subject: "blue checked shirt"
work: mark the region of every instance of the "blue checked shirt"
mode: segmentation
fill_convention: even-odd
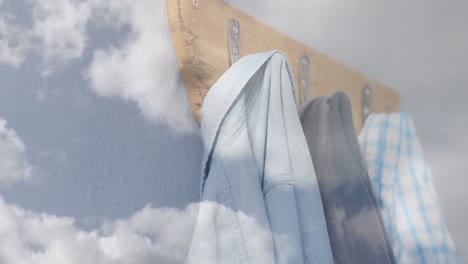
[[[362,152],[367,164],[371,180],[385,224],[389,239],[391,242],[397,263],[460,263],[454,244],[444,222],[427,162],[424,158],[410,115],[403,113],[396,113],[392,114],[374,114],[369,116],[359,137]]]

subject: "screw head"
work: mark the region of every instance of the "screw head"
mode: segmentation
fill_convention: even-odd
[[[308,64],[308,60],[306,58],[302,58],[302,63],[303,65],[307,65]]]
[[[233,25],[232,30],[235,34],[238,34],[239,33],[239,29],[237,25]]]
[[[238,47],[237,48],[236,46],[232,48],[232,52],[236,55],[238,55],[239,52]]]

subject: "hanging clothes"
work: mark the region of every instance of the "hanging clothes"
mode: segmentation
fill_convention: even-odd
[[[428,164],[425,159],[410,116],[404,113],[395,113],[393,114],[373,114],[369,116],[359,137],[362,152],[367,164],[370,176],[382,214],[389,238],[391,242],[397,263],[459,263],[459,259],[453,242],[444,222]]]
[[[204,101],[203,109],[202,134],[204,145],[204,154],[202,167],[201,202],[196,229],[187,263],[294,263],[333,263],[322,204],[312,162],[297,113],[292,72],[284,55],[277,51],[249,55],[237,61],[217,82],[210,90]]]
[[[335,263],[393,263],[393,255],[380,214],[365,165],[361,155],[352,117],[352,108],[349,99],[345,93],[338,92],[329,97],[321,97],[313,99],[302,107],[300,117],[313,162],[319,186],[325,214],[332,251]]]

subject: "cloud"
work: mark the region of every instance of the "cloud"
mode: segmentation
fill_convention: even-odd
[[[156,209],[148,206],[137,212],[128,219],[120,220],[110,223],[98,229],[87,232],[76,227],[74,219],[30,212],[13,205],[7,204],[0,196],[0,262],[14,264],[32,263],[43,264],[59,263],[68,264],[80,263],[95,264],[104,264],[111,263],[115,264],[134,263],[142,264],[149,263],[182,263],[185,257],[183,253],[185,244],[181,236],[178,232],[190,232],[190,228],[197,211],[197,205],[191,205],[184,210],[170,209]]]
[[[272,237],[276,238],[277,245],[286,255],[294,252],[291,241],[284,235],[271,234],[270,228],[241,212],[236,212],[219,203],[212,202],[192,203],[184,209],[168,208],[156,208],[148,205],[127,218],[109,221],[91,230],[84,230],[75,224],[75,219],[68,217],[59,217],[51,214],[29,211],[8,202],[0,194],[0,263],[17,264],[35,263],[40,264],[138,264],[171,263],[185,263],[188,255],[191,263],[217,263],[218,254],[208,254],[206,250],[212,253],[232,250],[231,220],[237,218],[242,223],[243,231],[250,235],[246,242],[250,252],[255,252],[251,258],[256,263],[270,263],[274,256]],[[0,119],[0,184],[8,184],[31,178],[31,169],[24,158],[25,146],[13,129],[8,128],[5,120]],[[192,242],[192,235],[196,229],[196,235]]]
[[[232,235],[228,232],[222,232],[209,225],[214,221],[224,223],[216,223],[221,227],[231,221],[206,217],[199,217],[197,222],[197,216],[200,206],[215,208],[224,215],[237,214],[222,205],[210,202],[205,202],[201,204],[191,204],[184,209],[154,208],[147,206],[126,219],[117,220],[103,225],[99,228],[89,231],[82,230],[75,225],[74,219],[29,211],[7,203],[0,195],[0,263],[19,264],[35,263],[40,264],[76,264],[80,263],[95,264],[143,264],[166,263],[186,263],[188,249],[191,245],[200,246],[193,248],[190,255],[190,263],[216,263],[217,255],[209,253],[221,252],[232,249],[230,244]],[[255,252],[255,263],[271,263],[274,253],[272,245],[264,242],[271,238],[271,233],[256,221],[241,212],[237,212],[245,230],[251,239],[248,244],[250,252]],[[285,252],[293,252],[285,236],[277,236],[278,247]],[[191,237],[195,223],[207,229],[200,229],[208,233],[199,235],[191,244]],[[207,248],[211,251],[193,251]],[[231,230],[226,227],[225,231]]]
[[[0,9],[0,63],[10,65],[15,67],[19,67],[25,58],[25,54],[27,38],[22,33],[22,29],[14,24],[15,19],[13,15],[6,13],[2,13]],[[3,2],[4,1],[0,0],[0,8]]]
[[[118,97],[136,104],[147,118],[154,121],[162,121],[168,124],[178,132],[193,132],[196,127],[188,102],[185,90],[178,66],[168,24],[165,5],[167,1],[142,0],[137,2],[131,1],[123,1],[109,3],[105,5],[100,2],[95,2],[95,6],[103,8],[109,23],[125,25],[129,26],[131,31],[123,42],[108,49],[95,51],[93,60],[87,71],[87,76],[94,91],[101,96],[110,97]]]
[[[190,133],[197,131],[197,126],[191,111],[175,54],[166,14],[166,1],[150,0],[131,1],[127,0],[114,1],[102,0],[31,0],[32,14],[32,27],[14,25],[12,16],[8,14],[0,14],[0,63],[19,67],[27,56],[37,52],[42,59],[41,76],[46,77],[51,74],[60,66],[81,58],[84,51],[88,46],[89,38],[87,30],[90,22],[95,22],[110,28],[128,27],[130,31],[122,40],[107,49],[95,50],[93,58],[85,74],[93,91],[101,97],[119,97],[126,101],[134,103],[150,121],[167,123],[175,132]]]
[[[83,230],[76,226],[74,218],[60,217],[44,213],[38,213],[25,210],[15,205],[8,204],[0,194],[0,263],[17,264],[76,264],[80,263],[95,264],[115,264],[184,263],[185,255],[190,244],[191,232],[195,223],[198,210],[198,204],[191,204],[183,210],[167,208],[154,208],[147,206],[135,213],[129,218],[109,222],[94,230],[88,231]],[[31,168],[25,160],[25,146],[15,131],[8,128],[6,120],[0,119],[0,185],[7,187],[16,182],[31,179]]]
[[[15,131],[7,127],[7,123],[4,119],[0,118],[0,186],[8,186],[16,182],[28,180],[31,175],[31,167],[25,159],[25,146]]]
[[[18,68],[23,62],[26,57],[34,52],[38,53],[42,57],[43,69],[40,74],[47,77],[58,65],[66,63],[81,57],[86,46],[87,42],[87,37],[86,26],[91,17],[91,8],[88,2],[76,0],[32,0],[28,3],[32,8],[32,26],[17,25],[14,15],[7,13],[0,13],[0,63],[7,64]]]
[[[30,36],[41,44],[39,48],[43,59],[45,69],[42,71],[42,75],[49,75],[54,68],[61,63],[65,63],[82,56],[87,43],[87,24],[91,16],[91,7],[86,1],[72,0],[33,0],[33,27]]]

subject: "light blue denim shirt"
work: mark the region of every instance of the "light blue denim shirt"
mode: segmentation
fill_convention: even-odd
[[[311,158],[298,115],[294,92],[294,83],[291,70],[285,56],[277,51],[249,55],[235,63],[213,86],[204,100],[202,130],[204,153],[202,169],[201,200],[197,224],[187,263],[318,263],[325,264],[333,262],[322,203]]]

